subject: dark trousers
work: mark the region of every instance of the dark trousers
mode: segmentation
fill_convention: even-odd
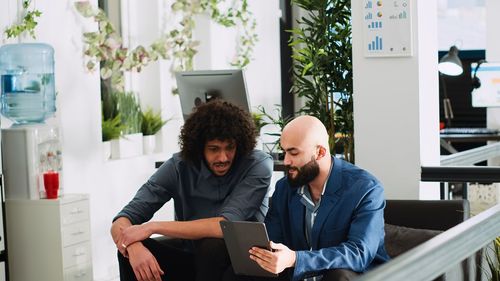
[[[233,271],[227,270],[224,274],[223,281],[287,281],[291,280],[290,275],[291,277],[291,269],[287,269],[281,273],[278,277],[271,278],[265,277],[261,277],[239,276],[235,275]],[[322,281],[347,281],[354,280],[359,274],[353,271],[345,269],[334,269],[326,272],[323,276]]]
[[[226,270],[230,270],[230,262],[226,247],[223,239],[207,238],[193,241],[194,250],[187,250],[186,245],[187,241],[179,239],[147,239],[143,241],[144,246],[154,255],[165,274],[161,277],[163,281],[220,281]],[[118,251],[118,257],[120,272],[120,281],[136,281],[135,275],[128,259],[123,256]]]

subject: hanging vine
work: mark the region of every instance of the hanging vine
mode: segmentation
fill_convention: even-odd
[[[197,52],[196,48],[200,43],[193,38],[193,31],[195,27],[194,16],[203,13],[209,13],[212,20],[226,27],[240,27],[240,34],[237,40],[236,57],[230,64],[235,67],[244,68],[249,64],[254,47],[257,41],[257,36],[255,32],[256,22],[248,8],[247,0],[233,1],[228,6],[227,0],[203,0],[199,1],[175,0],[171,7],[173,14],[180,14],[180,20],[175,27],[165,32],[148,47],[138,46],[132,50],[123,46],[121,37],[102,10],[92,7],[89,2],[85,1],[75,3],[76,10],[85,18],[91,18],[98,23],[98,31],[83,33],[85,46],[84,54],[87,59],[86,68],[92,71],[101,63],[100,73],[103,80],[111,79],[111,84],[116,89],[122,91],[124,87],[123,72],[128,71],[135,71],[140,72],[142,68],[151,62],[160,59],[172,59],[171,72],[193,69],[193,58]],[[224,10],[220,8],[224,4],[229,7]]]
[[[22,4],[23,10],[24,15],[19,24],[14,24],[9,27],[5,29],[4,33],[6,34],[7,38],[12,38],[19,37],[22,33],[27,32],[34,39],[36,39],[35,33],[35,29],[38,24],[37,20],[43,13],[37,9],[33,9],[29,10],[32,0],[23,0]]]

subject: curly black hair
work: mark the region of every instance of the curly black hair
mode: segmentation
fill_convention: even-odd
[[[234,140],[237,146],[236,153],[236,159],[244,155],[248,155],[256,145],[257,131],[253,119],[248,112],[237,106],[226,101],[220,100],[213,100],[198,107],[190,115],[181,129],[179,140],[179,144],[181,148],[181,155],[183,159],[194,164],[198,164],[203,159],[204,147],[207,141],[216,140],[224,141],[229,140]]]

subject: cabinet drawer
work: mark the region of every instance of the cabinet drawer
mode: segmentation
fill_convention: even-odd
[[[61,222],[62,226],[89,219],[89,211],[88,200],[83,200],[61,205]]]
[[[85,241],[90,241],[90,232],[89,221],[84,221],[82,222],[76,223],[62,228],[62,232],[63,246],[64,247],[76,244]]]
[[[78,264],[85,264],[91,262],[91,249],[90,242],[86,242],[82,243],[76,244],[75,245],[63,248],[63,260],[64,268],[72,267]]]
[[[92,270],[90,263],[85,263],[87,264],[78,265],[64,270],[64,281],[93,281]]]

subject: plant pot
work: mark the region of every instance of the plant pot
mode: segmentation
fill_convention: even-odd
[[[111,157],[111,141],[104,141],[103,143],[102,141],[102,145],[103,157],[104,161],[106,161],[110,159]]]
[[[155,152],[156,144],[156,136],[154,135],[146,135],[144,136],[143,137],[143,153],[146,154],[151,154]]]
[[[142,155],[143,149],[143,137],[142,133],[137,133],[135,134],[131,134],[125,135],[119,139],[111,140],[111,159],[118,159],[137,156]]]

